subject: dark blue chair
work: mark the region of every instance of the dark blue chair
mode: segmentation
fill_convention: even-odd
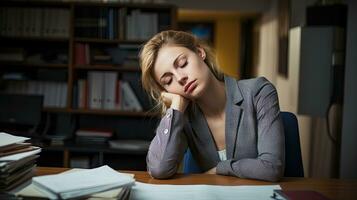
[[[281,116],[284,128],[285,136],[285,167],[284,176],[287,177],[304,177],[304,173],[303,166],[301,151],[299,135],[298,121],[296,117],[293,113],[289,112],[281,112],[280,115]]]
[[[300,142],[299,135],[298,122],[296,117],[293,113],[287,112],[281,112],[280,114],[283,123],[285,135],[285,167],[284,176],[289,177],[304,177],[304,174],[302,160]],[[188,148],[184,156],[184,163],[183,170],[185,174],[198,173],[202,173],[202,171],[197,164],[194,159],[190,150]]]

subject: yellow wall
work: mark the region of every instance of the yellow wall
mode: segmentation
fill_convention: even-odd
[[[215,22],[215,31],[214,46],[219,64],[223,72],[229,75],[239,78],[238,72],[239,74],[240,56],[239,58],[240,50],[240,15],[235,12],[224,12],[202,11],[183,10],[179,10],[178,15],[178,21],[192,22],[203,21],[211,21]]]

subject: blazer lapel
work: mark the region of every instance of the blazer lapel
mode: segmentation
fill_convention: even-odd
[[[205,158],[205,160],[210,162],[209,163],[205,163],[207,169],[210,167],[214,166],[220,161],[219,156],[217,152],[216,146],[214,142],[213,136],[212,136],[206,120],[202,112],[198,106],[193,109],[192,110],[190,119],[192,130],[193,128],[194,133],[193,138],[198,147],[204,148],[204,154],[200,156],[206,157]]]
[[[241,107],[240,107],[242,100],[243,102],[243,97],[237,84],[237,81],[234,79],[226,76],[225,78],[226,94],[227,99],[226,108],[225,132],[226,150],[227,155],[227,159],[232,159],[236,148],[236,142],[238,133],[238,129],[241,118],[243,111]]]

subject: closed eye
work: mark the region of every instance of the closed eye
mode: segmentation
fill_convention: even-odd
[[[180,59],[178,64],[180,68],[182,68],[186,66],[187,64],[188,63],[186,58],[181,58],[183,59]]]
[[[170,85],[172,81],[172,78],[169,76],[165,76],[167,77],[164,77],[162,82],[163,82],[164,85]]]
[[[188,63],[187,60],[179,67],[181,68],[185,67]]]

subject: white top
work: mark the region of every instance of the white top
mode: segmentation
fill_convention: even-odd
[[[226,151],[226,149],[222,149],[224,150],[217,151],[219,155],[219,157],[221,161],[226,160],[227,160]]]

